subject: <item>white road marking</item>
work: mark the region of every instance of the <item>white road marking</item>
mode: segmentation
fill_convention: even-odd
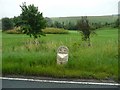
[[[73,84],[79,84],[92,85],[107,85],[112,86],[110,85],[115,86],[119,86],[120,84],[116,83],[102,83],[88,82],[84,82],[70,81],[61,81],[47,80],[43,80],[31,79],[17,78],[12,78],[4,77],[0,77],[0,79],[7,80],[13,80],[26,81],[40,82],[46,82],[50,83],[48,82],[53,83],[60,83]]]

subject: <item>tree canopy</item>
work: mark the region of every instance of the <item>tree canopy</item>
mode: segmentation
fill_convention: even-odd
[[[89,22],[87,18],[88,17],[82,17],[81,20],[80,19],[77,23],[77,27],[81,30],[83,34],[83,38],[85,41],[90,38],[90,29]]]
[[[89,22],[86,16],[84,17],[83,17],[77,22],[77,26],[82,32],[82,36],[83,34],[82,40],[87,41],[88,41],[88,46],[90,46],[90,34],[91,34]]]
[[[20,14],[21,22],[19,22],[19,26],[21,26],[21,28],[22,32],[28,35],[30,35],[30,38],[32,35],[35,39],[36,38],[40,37],[40,35],[44,35],[43,31],[42,33],[42,28],[43,30],[46,26],[46,22],[42,14],[42,12],[41,14],[38,10],[38,7],[35,7],[34,4],[26,6],[26,3],[24,3],[20,6],[22,10],[22,13]]]

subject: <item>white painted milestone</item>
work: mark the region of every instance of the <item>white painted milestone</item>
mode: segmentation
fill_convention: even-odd
[[[57,64],[66,64],[68,61],[68,48],[65,46],[60,46],[57,51]]]

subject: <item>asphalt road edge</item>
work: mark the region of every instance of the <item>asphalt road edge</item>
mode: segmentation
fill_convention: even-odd
[[[62,81],[52,80],[44,80],[36,79],[32,79],[18,78],[14,78],[4,77],[0,77],[0,79],[5,80],[14,80],[25,81],[38,82],[44,82],[48,83],[46,82],[53,83],[61,83],[74,84],[78,84],[91,85],[102,85],[115,86],[120,86],[120,84],[118,83],[103,83],[91,82],[87,82],[73,81],[64,81],[60,80]]]

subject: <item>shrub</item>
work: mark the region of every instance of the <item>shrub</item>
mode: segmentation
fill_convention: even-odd
[[[11,19],[9,18],[2,18],[2,30],[6,31],[5,30],[13,29],[13,23]]]
[[[70,32],[68,30],[56,28],[48,28],[41,30],[44,32],[42,33],[49,34],[68,34]],[[20,31],[20,27],[17,27],[19,28],[15,28],[7,31],[4,31],[9,34],[22,34],[21,29]]]
[[[56,28],[48,28],[41,30],[46,34],[68,34],[69,33],[68,30]]]

